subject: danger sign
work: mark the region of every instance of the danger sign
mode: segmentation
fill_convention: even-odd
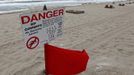
[[[59,9],[55,9],[46,11],[37,12],[33,13],[28,13],[24,14],[26,13],[20,15],[20,19],[22,27],[23,35],[24,35],[25,43],[28,49],[32,49],[36,48],[41,45],[45,45],[44,44],[49,42],[49,41],[53,40],[58,37],[62,35],[63,31],[62,33],[63,18],[64,12],[64,8],[57,8]]]

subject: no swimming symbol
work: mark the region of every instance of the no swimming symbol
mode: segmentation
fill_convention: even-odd
[[[32,49],[36,48],[39,44],[39,38],[35,36],[34,36],[30,38],[29,38],[27,42],[26,41],[26,45],[28,49]]]

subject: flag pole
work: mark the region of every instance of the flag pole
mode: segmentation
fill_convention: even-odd
[[[47,47],[45,45],[48,44],[47,42],[46,44],[44,44],[44,60],[45,60],[44,65],[45,65],[44,68],[45,68],[44,73],[46,75],[48,75],[46,67],[46,53],[45,55],[46,51],[45,47]],[[47,6],[45,4],[43,7],[43,11],[47,10]]]
[[[48,75],[47,70],[47,64],[46,59],[47,61],[46,54],[46,44],[49,44],[47,43],[45,44],[44,45],[44,61],[45,59],[44,65],[45,71],[44,69],[44,74],[47,75]]]

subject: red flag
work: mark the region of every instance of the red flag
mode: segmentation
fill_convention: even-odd
[[[44,50],[45,54],[45,63],[46,67],[45,65],[47,75],[71,75],[77,74],[85,70],[86,68],[89,57],[85,51],[86,50],[80,51],[72,50],[55,47],[47,44],[45,46],[45,52]]]

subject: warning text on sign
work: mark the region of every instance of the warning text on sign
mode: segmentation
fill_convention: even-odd
[[[64,10],[63,8],[58,8],[60,9],[55,9],[46,11],[31,13],[25,14],[21,14],[20,17],[22,28],[24,36],[25,42],[26,45],[28,49],[32,49],[38,47],[40,45],[44,45],[44,44],[49,42],[49,41],[53,40],[58,37],[62,35],[63,31],[62,33],[63,18]],[[30,41],[31,37],[33,39],[32,37],[36,37],[36,39],[40,40],[36,42],[37,41],[32,42]],[[33,48],[30,48],[31,47]]]

